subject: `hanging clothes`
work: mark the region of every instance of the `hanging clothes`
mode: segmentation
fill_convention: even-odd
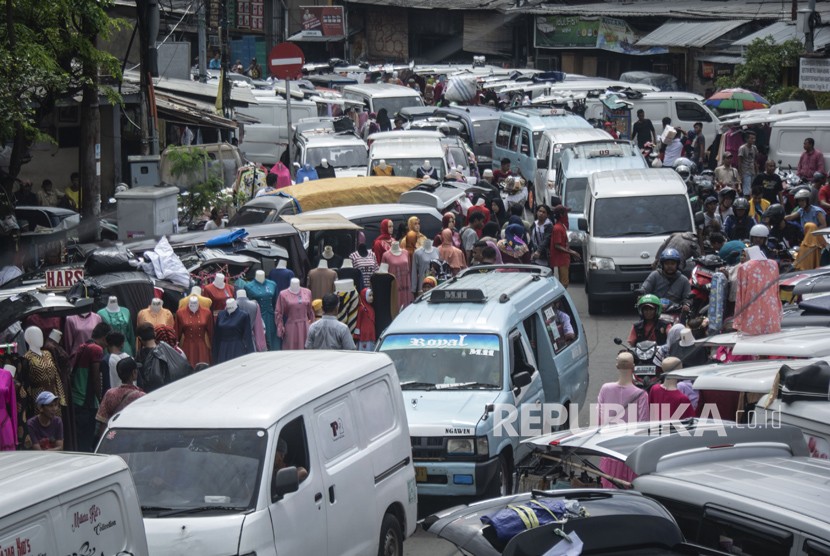
[[[225,310],[219,312],[214,329],[212,352],[214,363],[222,363],[243,355],[254,352],[251,324],[246,312],[238,308],[231,313]]]
[[[268,278],[276,284],[276,291],[274,301],[276,304],[276,297],[281,291],[286,289],[289,287],[291,279],[295,278],[295,273],[291,270],[287,268],[275,268],[270,271]]]
[[[179,346],[184,352],[191,365],[195,367],[198,363],[212,363],[211,350],[211,342],[214,332],[214,319],[210,310],[200,306],[195,314],[187,307],[179,309],[176,314],[176,333],[179,340]]]
[[[319,179],[332,178],[336,178],[335,172],[335,168],[329,164],[328,166],[323,166],[322,164],[315,167],[317,174]]]
[[[253,341],[257,352],[267,351],[268,347],[265,334],[265,329],[260,307],[258,303],[246,297],[242,297],[237,299],[238,308],[244,311],[248,315],[253,337]]]
[[[112,312],[105,308],[98,311],[98,315],[101,317],[102,321],[107,323],[111,326],[113,330],[121,333],[125,336],[125,341],[123,351],[131,356],[135,354],[135,336],[130,311],[125,307],[120,307],[118,312]]]
[[[277,332],[283,343],[283,349],[294,350],[304,349],[310,323],[314,321],[314,313],[311,306],[312,300],[311,291],[305,288],[300,288],[299,292],[295,293],[287,289],[279,293],[275,313]]]
[[[83,344],[90,339],[92,332],[96,325],[102,322],[102,318],[96,313],[85,313],[87,314],[71,315],[66,317],[63,335],[63,343],[67,353],[71,355]]]
[[[167,326],[171,328],[175,328],[175,319],[171,311],[162,307],[158,312],[154,312],[150,308],[146,308],[139,311],[137,316],[136,325],[139,326],[144,323],[151,323],[155,329],[161,326]]]
[[[422,247],[413,252],[411,274],[411,291],[416,293],[421,291],[421,287],[424,279],[428,274],[430,267],[430,262],[438,259],[438,250],[433,247],[428,251]]]
[[[308,287],[311,291],[312,299],[322,299],[324,295],[335,291],[334,284],[337,278],[337,272],[329,268],[318,268],[311,269],[308,274]]]
[[[36,399],[39,394],[44,391],[50,391],[59,398],[61,406],[67,406],[67,400],[60,375],[58,370],[51,355],[48,351],[42,351],[40,355],[32,351],[28,351],[24,356],[29,365],[28,373],[24,381],[29,385],[27,390],[32,400]],[[20,377],[22,382],[24,377]]]
[[[338,314],[338,320],[349,327],[350,332],[353,336],[357,325],[357,314],[359,303],[359,296],[356,289],[344,292],[336,292],[340,302]]]
[[[360,271],[362,276],[362,283],[358,289],[362,290],[365,287],[370,287],[370,281],[371,277],[378,269],[378,263],[374,254],[366,249],[366,254],[362,255],[357,251],[350,254],[349,257],[352,261],[353,267]]]
[[[41,330],[44,338],[48,337],[50,332],[54,329],[61,330],[63,326],[60,317],[52,317],[39,314],[32,314],[23,319],[22,326],[24,330],[31,326],[35,326]]]
[[[268,349],[273,351],[281,349],[281,341],[277,334],[277,328],[274,321],[274,309],[276,297],[278,292],[277,285],[274,281],[266,279],[263,283],[256,281],[246,282],[244,289],[249,299],[254,301],[259,305],[260,311],[265,327],[265,338]]]
[[[277,177],[276,188],[280,188],[287,187],[292,185],[291,181],[291,177],[290,170],[280,161],[270,169],[270,173],[274,173]]]
[[[735,310],[733,322],[733,327],[737,330],[752,335],[775,333],[781,331],[781,322],[783,315],[778,285],[779,273],[777,262],[772,260],[750,260],[739,265],[737,269]]]
[[[368,298],[372,293],[371,288],[363,288],[359,297],[359,305],[357,315],[356,329],[354,334],[359,351],[374,351],[374,349],[377,337],[375,329],[375,311],[373,305],[369,302]]]
[[[382,262],[388,264],[390,273],[394,275],[396,279],[398,291],[398,301],[401,308],[408,306],[413,300],[411,285],[411,279],[409,257],[407,251],[401,251],[400,255],[395,255],[390,251],[384,254]]]
[[[398,315],[399,309],[397,280],[394,275],[387,273],[376,273],[371,278],[371,288],[373,292],[374,300],[373,304],[375,312],[375,332],[377,338],[389,326],[394,318]]]
[[[203,287],[203,294],[212,301],[211,309],[213,310],[215,314],[225,309],[227,300],[234,298],[235,290],[233,286],[226,282],[223,289],[217,287],[212,283],[208,284]]]
[[[363,282],[363,275],[360,270],[352,267],[341,267],[336,269],[337,277],[338,280],[351,280],[353,283],[356,291],[360,291],[364,287]]]
[[[17,439],[18,417],[14,379],[10,372],[0,368],[0,451],[15,451],[17,444]]]
[[[438,175],[437,170],[433,165],[428,168],[423,166],[419,166],[416,171],[416,177],[420,179],[429,179],[438,180]]]
[[[212,300],[210,298],[200,295],[196,295],[200,306],[210,310],[212,304]],[[194,296],[194,294],[189,294],[181,299],[179,302],[178,309],[182,309],[188,305],[190,297]]]
[[[317,172],[310,164],[306,164],[306,165],[297,170],[296,177],[296,183],[298,184],[302,183],[306,181],[314,181],[319,179]]]

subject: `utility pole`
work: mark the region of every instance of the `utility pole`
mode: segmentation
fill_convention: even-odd
[[[814,52],[814,38],[818,15],[815,10],[815,0],[809,0],[808,5],[808,29],[805,35],[805,49],[806,53],[811,54]]]
[[[142,146],[142,154],[159,154],[159,143],[156,124],[152,77],[158,77],[158,56],[156,45],[159,29],[159,15],[158,0],[136,0],[140,43],[140,79]]]
[[[198,11],[198,55],[199,81],[203,83],[207,81],[207,70],[206,55],[207,51],[206,30],[206,20],[205,15],[206,5],[206,1],[202,1],[199,6]]]

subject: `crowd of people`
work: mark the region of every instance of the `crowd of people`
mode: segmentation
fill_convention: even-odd
[[[36,191],[31,181],[23,179],[19,181],[13,200],[15,206],[29,206],[58,207],[80,212],[82,205],[82,195],[80,183],[80,176],[78,172],[72,172],[69,178],[69,183],[61,190],[56,189],[51,179],[44,179]]]

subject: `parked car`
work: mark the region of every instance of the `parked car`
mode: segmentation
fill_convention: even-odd
[[[369,112],[377,112],[381,109],[385,108],[391,120],[400,110],[406,107],[415,107],[424,105],[421,95],[416,91],[410,88],[394,84],[382,83],[376,84],[369,84],[347,85],[343,87],[342,92],[345,99],[361,101]]]
[[[295,135],[294,143],[295,151],[294,161],[301,167],[308,164],[313,168],[321,165],[323,158],[335,171],[335,178],[365,176],[367,172],[368,160],[368,148],[365,142],[352,132],[345,132],[337,133],[332,130],[324,129],[309,129]],[[297,168],[292,172],[296,176]]]
[[[451,121],[457,121],[464,125],[464,132],[463,137],[475,154],[479,172],[493,167],[493,145],[500,116],[500,112],[494,108],[482,106],[451,106],[438,108],[434,114],[441,116]]]

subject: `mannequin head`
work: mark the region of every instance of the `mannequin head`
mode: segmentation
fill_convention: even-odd
[[[289,285],[289,291],[292,293],[296,294],[300,292],[300,280],[296,278],[292,278]]]
[[[407,222],[408,230],[416,233],[420,233],[420,221],[418,217],[412,215]]]
[[[214,286],[219,289],[224,289],[225,285],[225,275],[222,273],[217,273],[215,276],[213,283]]]
[[[393,255],[397,256],[401,254],[400,242],[396,241],[391,242],[391,247],[390,251],[391,251]]]
[[[280,259],[277,264],[276,268],[282,269],[286,269],[287,267],[287,261],[284,259]]]
[[[381,170],[385,170],[387,166],[385,159],[381,159],[378,164],[378,166]]]
[[[328,269],[328,263],[326,259],[322,258],[321,258],[318,263],[318,264],[317,268],[324,269]]]
[[[349,279],[345,279],[341,280],[335,280],[335,293],[345,293],[353,291],[355,288],[353,280]]]
[[[159,313],[161,311],[162,307],[162,300],[157,298],[153,298],[155,299],[151,300],[150,307],[151,312],[155,313]]]
[[[41,349],[44,342],[43,333],[39,327],[31,326],[24,331],[24,338],[30,350],[39,355],[41,354]]]
[[[199,296],[202,294],[202,290],[201,287],[197,286],[193,286],[190,293],[191,293],[191,295]]]
[[[321,161],[321,163],[322,167],[327,168],[329,167],[328,161],[326,158],[322,158]]]
[[[434,246],[432,241],[425,241],[422,247],[422,248],[426,253],[430,253],[434,250]]]
[[[237,308],[237,300],[232,298],[227,300],[226,305],[226,309],[229,314],[231,314],[235,312]]]
[[[388,263],[380,263],[377,273],[388,273],[389,267]]]
[[[117,296],[109,296],[108,301],[106,309],[110,312],[119,312],[120,310]]]
[[[197,296],[194,295],[189,298],[188,305],[188,309],[194,314],[198,312],[199,308],[199,301]]]
[[[49,334],[49,339],[59,344],[61,343],[62,338],[63,334],[60,330],[56,329],[52,329]]]
[[[372,289],[368,288],[367,288],[365,289],[364,290],[364,298],[368,304],[373,304],[374,299],[374,295]]]
[[[247,292],[243,289],[240,288],[236,293],[236,298],[239,299],[247,299]]]
[[[431,164],[430,160],[426,159],[425,161],[424,159],[423,167],[424,169],[429,170],[431,169]]]
[[[305,171],[310,171],[312,168],[311,164],[307,162],[308,163],[305,163],[303,167]]]
[[[326,259],[327,260],[331,260],[334,256],[334,252],[332,247],[328,245],[324,247],[322,254],[322,258]]]
[[[357,248],[357,252],[361,257],[365,257],[368,256],[368,249],[365,243],[360,243]]]
[[[255,274],[255,279],[258,283],[263,284],[265,281],[265,272],[262,270],[257,270]]]
[[[341,268],[353,268],[352,260],[348,258],[345,258],[343,261],[342,265],[341,263]]]

